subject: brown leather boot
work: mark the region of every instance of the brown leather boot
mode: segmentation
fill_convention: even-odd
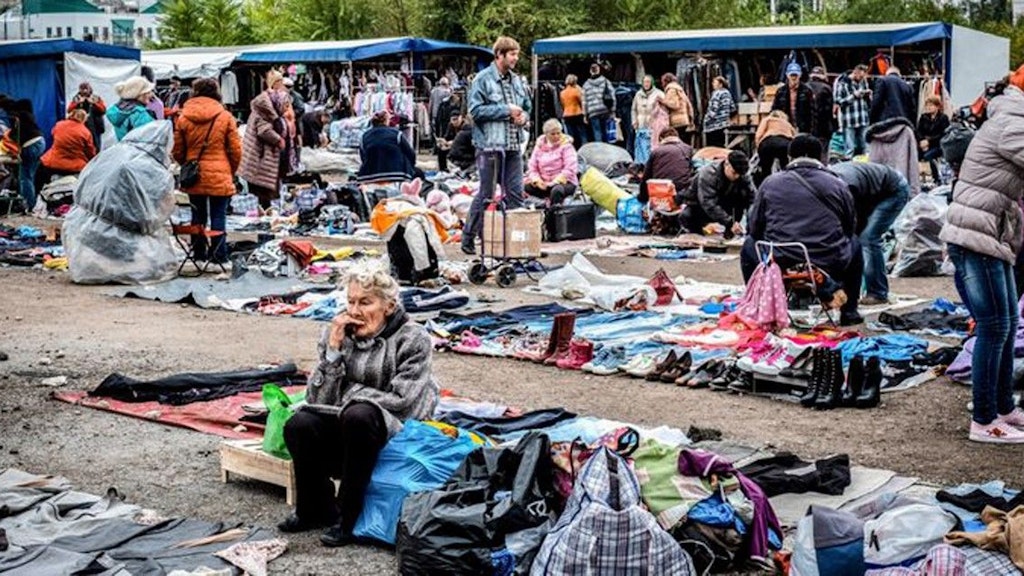
[[[570,350],[570,345],[574,334],[575,316],[574,312],[555,315],[564,317],[561,324],[552,328],[552,337],[555,338],[554,345],[554,350],[552,354],[543,360],[543,364],[548,365],[557,365],[558,360],[567,358]]]

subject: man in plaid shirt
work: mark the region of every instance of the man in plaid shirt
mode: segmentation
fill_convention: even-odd
[[[868,85],[866,78],[868,69],[866,65],[861,64],[856,66],[846,79],[839,82],[835,94],[835,102],[840,108],[839,118],[841,128],[844,132],[845,148],[845,157],[849,157],[866,152],[866,132],[870,122],[869,115],[872,92]]]

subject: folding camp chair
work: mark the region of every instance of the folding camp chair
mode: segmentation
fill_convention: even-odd
[[[191,224],[191,214],[196,208],[188,199],[187,195],[175,193],[176,212],[180,213],[187,208],[190,216],[185,222],[176,222],[173,213],[170,220],[173,237],[185,255],[177,271],[178,276],[185,276],[182,272],[189,262],[193,265],[198,273],[188,276],[199,276],[206,273],[211,266],[219,267],[222,273],[228,272],[223,263],[207,260],[201,264],[196,258],[195,249],[193,238],[197,236],[204,238],[207,244],[208,253],[214,253],[226,239],[226,234],[222,231],[209,230],[204,224]]]

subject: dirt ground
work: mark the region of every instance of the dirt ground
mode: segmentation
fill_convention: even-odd
[[[113,298],[103,294],[110,288],[73,286],[67,274],[0,267],[0,349],[11,356],[0,367],[0,466],[65,476],[83,490],[99,493],[115,485],[130,501],[169,514],[271,526],[288,513],[282,489],[248,481],[220,482],[217,437],[61,403],[48,398],[54,389],[41,384],[42,378],[64,375],[70,381],[60,389],[92,389],[111,371],[144,378],[186,371],[212,371],[245,367],[276,360],[293,359],[311,368],[320,324],[309,321],[208,311],[193,307]],[[985,446],[967,442],[969,389],[941,379],[914,390],[886,395],[878,410],[816,412],[783,402],[644,382],[622,377],[597,377],[507,360],[437,353],[434,367],[442,385],[468,396],[533,409],[562,406],[579,413],[650,425],[714,427],[733,440],[789,450],[809,458],[847,452],[855,464],[888,468],[940,484],[999,479],[1024,487],[1023,448]],[[289,553],[272,564],[274,574],[392,574],[397,571],[393,551],[359,546],[337,550],[323,549],[314,533],[292,537]],[[658,261],[636,258],[592,258],[605,272],[650,275],[661,265],[673,276],[683,274],[705,280],[740,283],[738,261],[714,264]],[[893,291],[927,297],[954,296],[951,278],[893,280]],[[503,290],[490,285],[468,290],[501,298],[496,309],[539,300],[516,289]],[[563,262],[566,257],[549,257],[548,262]]]

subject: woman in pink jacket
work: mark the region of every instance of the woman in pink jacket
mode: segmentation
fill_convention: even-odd
[[[574,194],[578,185],[578,162],[572,139],[562,133],[561,123],[556,119],[548,119],[543,126],[543,135],[538,139],[528,163],[528,168],[524,189],[527,194],[535,197],[547,199],[550,205],[556,205]]]

